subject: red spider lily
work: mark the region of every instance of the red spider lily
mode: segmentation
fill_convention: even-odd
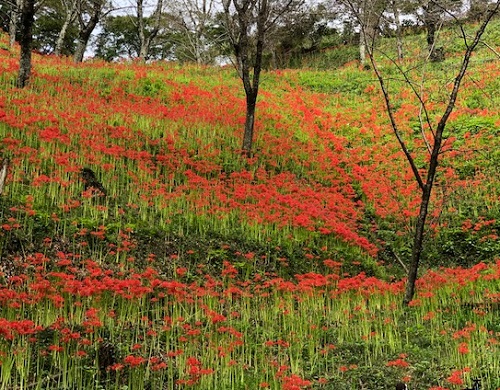
[[[433,311],[429,311],[429,312],[425,314],[422,318],[423,320],[427,321],[432,319],[435,318],[436,313]]]
[[[291,375],[287,377],[286,376],[282,378],[282,389],[285,390],[298,390],[306,388],[312,386],[312,382],[311,381],[302,379],[300,376],[296,375]]]
[[[461,354],[468,354],[470,352],[468,346],[468,344],[464,342],[463,342],[459,344],[458,348],[458,352]]]
[[[184,276],[187,272],[188,271],[187,268],[180,267],[176,269],[176,274],[181,277]]]
[[[238,271],[230,262],[226,261],[223,262],[223,267],[224,267],[221,273],[222,276],[226,276],[230,278],[234,278],[238,275]]]
[[[275,341],[271,340],[266,341],[265,344],[267,346],[278,346],[283,348],[287,348],[290,347],[290,343],[284,340],[279,339]]]
[[[401,367],[405,368],[410,366],[410,364],[405,360],[401,358],[398,359],[394,360],[393,360],[386,363],[386,366],[391,367]]]
[[[447,380],[450,384],[457,385],[463,385],[464,383],[463,378],[463,374],[470,371],[470,368],[466,367],[467,368],[452,371],[450,375],[447,379]]]
[[[113,371],[118,371],[122,370],[125,366],[123,364],[119,363],[115,363],[113,364],[106,369]]]
[[[141,356],[127,355],[123,360],[123,362],[127,365],[131,367],[137,367],[145,363],[146,361],[146,359]]]
[[[29,335],[34,334],[39,331],[44,329],[40,326],[35,325],[33,321],[29,320],[10,321],[6,319],[0,317],[0,336],[1,336],[8,340],[12,340],[15,335]]]
[[[64,348],[58,345],[50,345],[48,348],[49,351],[54,352],[61,352],[65,349]]]
[[[343,365],[339,367],[339,371],[344,372],[351,370],[357,369],[358,367],[357,365],[353,364],[352,364],[348,366]]]

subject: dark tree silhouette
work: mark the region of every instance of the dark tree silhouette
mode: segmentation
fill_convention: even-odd
[[[95,174],[93,170],[89,168],[82,168],[81,173],[82,178],[84,183],[84,189],[85,191],[92,190],[96,191],[96,194],[100,196],[106,196],[107,194],[106,190],[105,189],[102,184],[98,181]]]
[[[431,196],[437,173],[443,144],[447,137],[443,135],[449,118],[454,108],[462,82],[467,70],[472,55],[477,46],[481,42],[481,38],[493,16],[498,13],[500,6],[500,0],[490,4],[489,9],[476,31],[475,35],[471,40],[462,29],[462,35],[464,42],[465,50],[459,70],[455,78],[443,113],[437,124],[433,124],[427,113],[427,106],[420,92],[416,89],[406,73],[399,67],[400,72],[419,100],[426,117],[426,122],[432,133],[432,137],[430,141],[426,139],[430,156],[426,167],[422,173],[405,141],[402,133],[399,128],[391,96],[386,85],[384,77],[380,70],[374,57],[374,48],[367,43],[368,55],[380,85],[384,98],[386,111],[389,117],[392,129],[407,160],[420,190],[420,200],[419,211],[415,226],[410,264],[408,271],[408,277],[404,299],[404,304],[408,305],[414,296],[419,265],[424,246],[424,241],[426,222]]]
[[[223,0],[225,20],[225,25],[236,59],[236,66],[243,83],[246,96],[246,115],[242,148],[247,155],[251,155],[254,133],[255,114],[262,67],[263,55],[267,40],[272,30],[278,25],[285,14],[297,8],[302,4],[302,0]]]
[[[17,85],[19,88],[23,88],[28,84],[31,73],[32,63],[32,46],[33,38],[32,33],[34,22],[35,4],[35,0],[24,0],[22,5],[21,12],[19,35],[20,51],[20,65]]]

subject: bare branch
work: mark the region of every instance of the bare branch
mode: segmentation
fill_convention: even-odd
[[[498,57],[500,58],[500,53],[495,50],[492,46],[485,42],[481,40],[480,39],[480,43],[486,47],[494,54]],[[473,36],[467,35],[467,37],[471,38]]]
[[[424,111],[428,122],[429,120],[425,105],[421,103],[419,111],[419,117],[421,134],[429,154],[431,153],[432,149],[424,130],[424,124],[422,118],[422,112]]]
[[[380,84],[383,93],[384,99],[391,124],[394,133],[410,165],[410,167],[420,188],[423,190],[424,188],[424,184],[415,162],[407,146],[403,139],[396,121],[394,115],[394,111],[390,97],[390,96],[386,88],[384,80],[373,58],[373,54],[369,54],[369,57]]]
[[[438,124],[436,132],[436,136],[442,135],[447,121],[455,105],[461,83],[469,64],[473,52],[481,40],[481,38],[489,22],[498,11],[500,7],[500,0],[498,0],[493,8],[488,11],[486,17],[477,31],[473,41],[467,48],[460,70],[455,79],[452,91],[450,94],[449,101],[445,111]]]

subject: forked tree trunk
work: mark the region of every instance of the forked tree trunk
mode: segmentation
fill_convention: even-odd
[[[74,63],[82,63],[86,49],[92,33],[100,20],[105,2],[104,0],[94,0],[92,7],[90,11],[90,17],[88,21],[85,21],[81,13],[81,10],[78,11],[79,25],[79,31],[77,45],[73,58]]]
[[[154,23],[152,30],[146,33],[146,29],[144,17],[143,4],[143,0],[137,0],[137,9],[138,29],[140,44],[139,59],[146,60],[148,56],[151,49],[151,45],[158,34],[160,30],[161,19],[163,8],[163,0],[157,0],[157,5],[155,10],[152,16]]]
[[[226,0],[223,3],[226,16],[229,24],[233,24],[232,41],[237,64],[237,69],[242,80],[246,96],[246,110],[242,149],[245,154],[250,157],[252,153],[256,106],[259,88],[266,34],[269,26],[265,25],[269,22],[269,0],[243,0],[241,3],[234,0]],[[255,45],[251,51],[251,45],[250,28],[252,24],[252,12],[256,7]],[[236,10],[235,23],[231,22],[230,8],[231,2]],[[291,2],[281,11],[284,12],[291,6]],[[255,57],[251,60],[252,53]]]
[[[388,116],[394,133],[407,160],[421,191],[421,198],[418,217],[416,221],[410,266],[408,272],[408,277],[403,304],[408,305],[414,297],[419,265],[424,247],[424,242],[426,222],[433,187],[437,172],[443,139],[443,134],[449,118],[454,108],[460,87],[467,70],[472,54],[479,43],[484,32],[490,21],[500,8],[500,0],[498,0],[491,7],[487,14],[485,19],[478,28],[472,42],[464,41],[466,48],[459,71],[453,82],[453,86],[445,110],[434,130],[429,118],[427,118],[427,123],[434,135],[429,163],[425,179],[416,164],[414,159],[407,146],[400,131],[396,120],[395,111],[392,104],[392,100],[382,75],[373,56],[373,46],[368,47],[368,54],[382,91]],[[414,90],[417,98],[427,112],[424,100],[418,91]],[[403,77],[409,85],[413,84],[405,73],[401,72]]]
[[[242,46],[243,47],[241,59],[242,66],[241,67],[242,78],[246,95],[246,109],[244,133],[243,138],[242,149],[247,156],[250,157],[252,152],[254,133],[255,118],[256,106],[259,89],[260,79],[260,75],[262,67],[263,39],[263,34],[258,34],[254,66],[253,67],[253,78],[250,74],[250,67],[248,63],[248,43],[245,39]]]
[[[435,169],[433,174],[429,173],[427,182],[422,190],[420,206],[419,212],[416,223],[411,257],[410,266],[408,270],[408,281],[406,287],[405,296],[403,302],[406,306],[413,299],[415,292],[415,287],[418,276],[418,270],[422,253],[424,246],[424,242],[426,222],[429,207],[433,184],[435,177],[436,171]],[[438,153],[433,159],[431,156],[431,164],[434,163],[436,168],[438,163]],[[433,149],[439,151],[441,142],[439,142],[439,146],[435,145]]]

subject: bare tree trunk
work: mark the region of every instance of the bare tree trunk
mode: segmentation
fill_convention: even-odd
[[[363,28],[361,28],[360,34],[359,53],[360,57],[360,61],[361,65],[364,65],[366,62],[366,46],[367,38]]]
[[[4,158],[4,159],[2,162],[2,166],[0,170],[0,195],[2,194],[5,183],[6,178],[9,164],[9,160],[8,158]]]
[[[15,0],[17,1],[13,4],[13,8],[10,13],[9,32],[9,46],[12,47],[14,46],[16,39],[16,34],[18,26],[19,15],[21,11],[23,3],[23,0]]]
[[[143,8],[143,0],[137,0],[137,11],[138,27],[138,31],[140,43],[140,47],[139,58],[144,59],[145,59],[146,56],[148,51],[147,49],[147,45],[145,33],[144,19]]]
[[[241,49],[242,76],[246,97],[246,116],[245,125],[242,148],[247,156],[251,156],[254,134],[255,113],[260,81],[260,75],[262,68],[262,64],[265,33],[265,23],[268,17],[268,0],[262,0],[260,7],[257,23],[257,37],[255,57],[253,68],[253,78],[250,77],[249,54],[249,41],[247,35],[241,42]]]
[[[81,1],[83,0],[78,0],[80,9],[78,11],[79,27],[80,25],[77,46],[74,55],[73,60],[75,63],[79,63],[83,61],[85,51],[87,47],[91,35],[99,21],[102,15],[102,11],[106,0],[95,0],[92,4],[92,8],[89,12],[89,17],[88,21],[84,20],[81,7],[82,6]]]
[[[57,56],[61,56],[62,49],[67,32],[68,29],[72,22],[75,20],[77,7],[77,1],[73,0],[69,6],[66,10],[66,16],[63,24],[59,33],[58,38],[56,42],[54,54]]]
[[[440,10],[437,4],[432,0],[430,0],[427,5],[423,7],[424,13],[424,23],[426,27],[427,31],[427,35],[426,39],[427,41],[429,58],[434,58],[435,42],[435,38],[438,26],[440,19],[439,14]]]
[[[468,42],[464,33],[464,43],[466,48],[460,69],[454,80],[453,88],[450,94],[446,108],[435,129],[432,128],[431,123],[427,122],[434,135],[433,143],[425,182],[419,171],[411,154],[404,141],[397,125],[395,114],[390,95],[385,85],[383,77],[378,68],[373,55],[373,50],[368,51],[369,57],[381,87],[386,106],[386,111],[389,117],[393,131],[406,157],[421,191],[422,192],[420,206],[415,229],[411,260],[405,294],[403,302],[406,306],[413,299],[415,292],[415,286],[418,274],[418,270],[424,243],[426,221],[434,182],[436,177],[444,131],[448,120],[454,108],[461,84],[467,70],[472,54],[479,43],[484,32],[491,19],[498,11],[500,7],[500,0],[497,0],[478,29],[472,42]],[[418,91],[414,90],[416,96],[425,109],[425,103]],[[411,85],[411,81],[402,73],[407,83]]]
[[[24,0],[21,13],[20,36],[20,44],[21,48],[20,57],[20,66],[17,84],[18,88],[24,88],[29,81],[32,66],[31,61],[32,55],[31,51],[32,47],[32,30],[34,22],[34,6],[35,0]]]
[[[223,0],[226,27],[233,47],[238,71],[243,83],[246,96],[246,115],[242,149],[247,156],[251,156],[253,143],[256,105],[259,89],[263,58],[263,52],[270,29],[276,26],[279,20],[284,14],[300,7],[303,3],[289,0],[277,7],[277,3],[269,0]]]
[[[79,39],[73,56],[73,62],[75,63],[79,63],[83,62],[83,60],[86,49],[88,43],[88,39],[83,41]]]
[[[143,4],[143,0],[137,0],[137,10],[138,26],[138,30],[140,41],[140,45],[139,58],[144,60],[147,59],[153,41],[156,37],[160,31],[161,17],[163,9],[163,0],[158,0],[157,5],[155,11],[152,16],[154,19],[154,23],[152,31],[151,30],[147,36],[144,21]]]
[[[403,50],[403,41],[401,23],[400,15],[400,11],[395,2],[396,1],[392,1],[393,10],[394,14],[394,18],[396,29],[397,52],[397,57],[399,60],[403,59],[404,55]]]
[[[246,103],[246,112],[245,121],[244,134],[242,146],[242,150],[248,155],[252,154],[251,153],[253,143],[254,131],[255,116],[256,106],[257,94],[251,93],[247,94]]]
[[[422,190],[420,206],[419,212],[416,223],[411,257],[410,266],[408,272],[408,278],[405,295],[403,303],[407,306],[413,298],[415,293],[415,287],[418,274],[418,269],[424,245],[425,229],[432,189],[437,169],[439,152],[441,147],[441,133],[439,136],[439,142],[435,141],[433,152],[431,156],[431,166],[434,166],[433,172],[429,171],[428,178]]]

